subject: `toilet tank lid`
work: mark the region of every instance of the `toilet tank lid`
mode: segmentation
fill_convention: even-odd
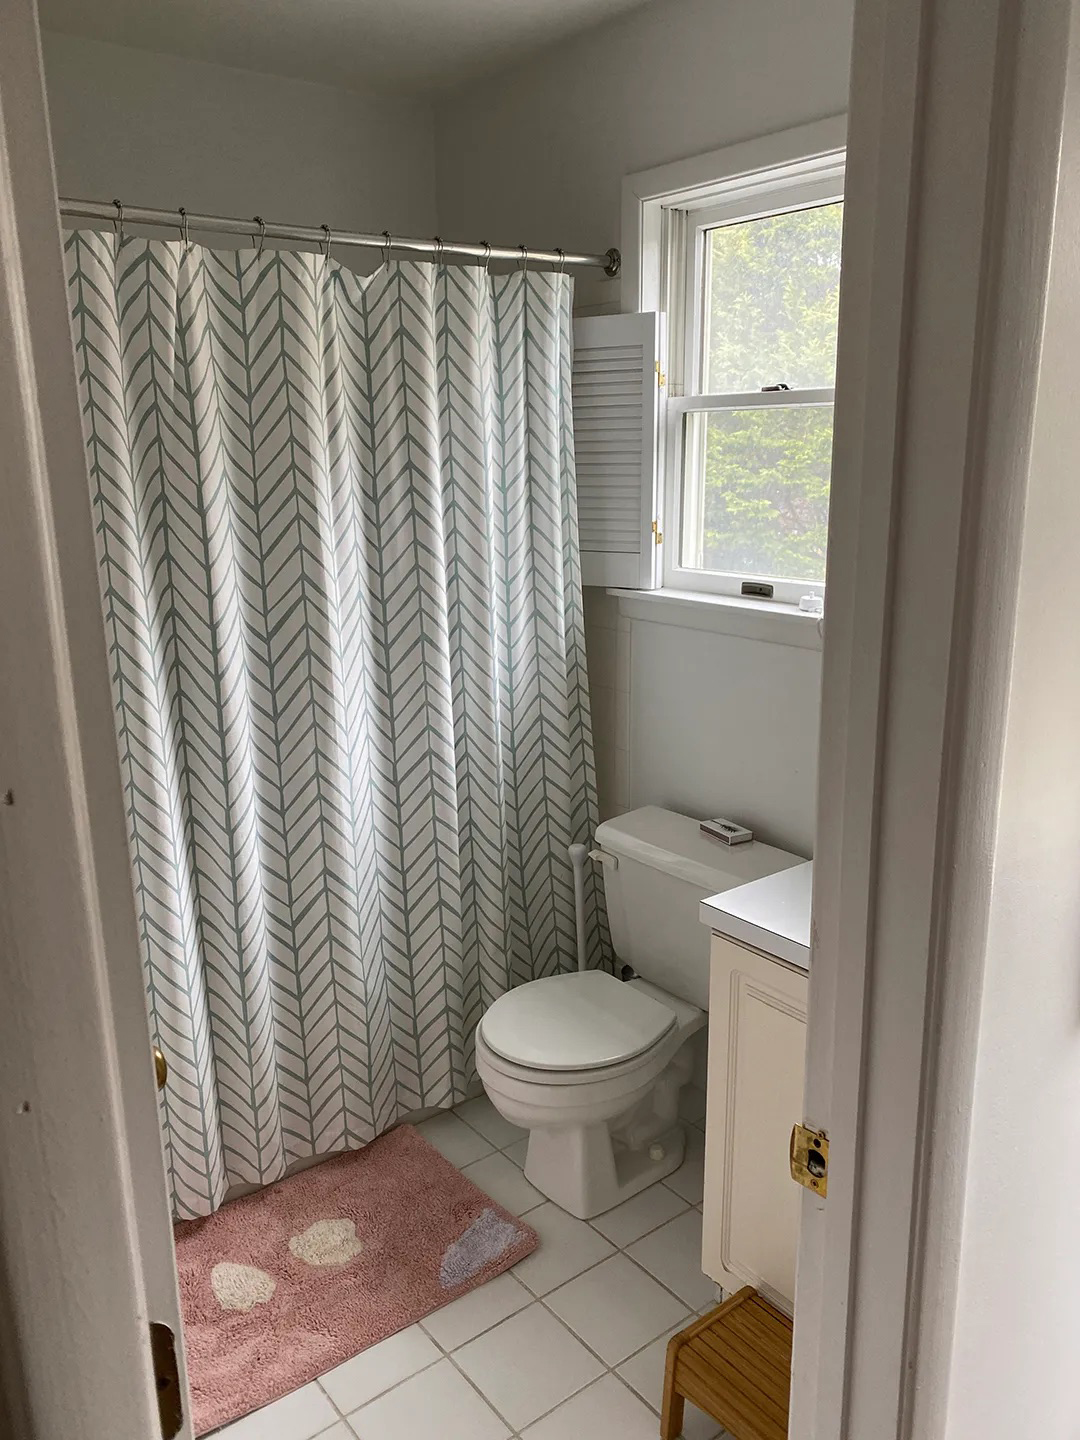
[[[596,830],[596,841],[605,852],[662,871],[711,895],[804,862],[805,858],[755,840],[739,846],[728,847],[703,835],[697,819],[656,806],[645,806],[605,821]]]

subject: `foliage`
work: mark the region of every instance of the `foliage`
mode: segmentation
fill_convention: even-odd
[[[834,381],[838,306],[842,205],[837,203],[719,228],[709,235],[706,334],[706,389],[711,393],[747,392],[783,382],[793,389],[829,387]],[[832,407],[793,406],[711,412],[700,426],[704,482],[699,531],[689,536],[684,561],[713,569],[807,580],[824,579],[832,428]]]
[[[702,562],[705,568],[754,575],[819,581],[824,579],[827,530],[832,426],[832,407],[804,406],[715,412],[706,416]]]

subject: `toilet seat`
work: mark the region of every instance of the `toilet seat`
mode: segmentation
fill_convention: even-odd
[[[494,1001],[477,1028],[489,1055],[516,1071],[548,1075],[561,1084],[595,1080],[598,1073],[634,1069],[628,1062],[647,1057],[678,1026],[675,1011],[638,988],[599,970],[550,976],[518,987]]]
[[[640,1054],[617,1064],[573,1071],[548,1070],[516,1064],[495,1053],[486,1043],[479,1025],[476,1032],[476,1050],[478,1067],[482,1064],[485,1072],[500,1076],[504,1085],[512,1087],[519,1093],[546,1091],[567,1096],[574,1091],[576,1103],[584,1103],[589,1095],[624,1094],[636,1084],[646,1083],[666,1065],[673,1047],[679,1043],[681,1038],[675,1030]]]

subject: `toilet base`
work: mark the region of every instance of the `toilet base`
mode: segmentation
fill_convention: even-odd
[[[531,1130],[524,1172],[526,1179],[556,1204],[579,1219],[588,1220],[610,1209],[680,1168],[685,1154],[685,1130],[680,1122],[642,1148],[632,1149],[613,1136],[608,1123],[597,1123],[555,1130],[537,1129]]]
[[[640,980],[627,982],[674,1011],[676,1024],[646,1051],[623,1062],[575,1072],[541,1070],[506,1060],[487,1046],[481,1021],[476,1033],[476,1068],[491,1101],[505,1120],[530,1132],[524,1174],[534,1187],[575,1217],[586,1220],[609,1210],[680,1168],[685,1154],[685,1131],[679,1119],[679,1095],[693,1073],[692,1037],[705,1025],[705,1013]]]

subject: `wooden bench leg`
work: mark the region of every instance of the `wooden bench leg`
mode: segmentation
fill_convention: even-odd
[[[684,1420],[684,1397],[676,1392],[665,1392],[660,1428],[661,1440],[677,1440],[681,1434]]]
[[[676,1391],[675,1384],[676,1363],[679,1350],[679,1336],[674,1336],[669,1343],[666,1358],[665,1380],[660,1429],[661,1440],[677,1440],[682,1431],[684,1418],[684,1397]]]

